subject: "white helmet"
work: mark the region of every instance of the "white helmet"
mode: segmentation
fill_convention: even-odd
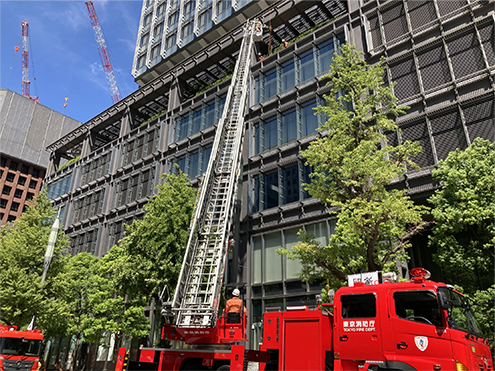
[[[238,297],[240,294],[239,288],[238,290],[237,288],[232,291],[232,295]]]

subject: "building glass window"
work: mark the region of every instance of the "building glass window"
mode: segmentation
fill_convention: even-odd
[[[165,3],[161,4],[161,5],[157,7],[156,13],[157,17],[165,13],[166,7],[166,5],[168,4]],[[163,31],[163,28],[162,29]]]
[[[177,11],[173,13],[169,16],[168,23],[168,27],[172,26],[177,24],[179,19],[179,11]]]
[[[302,136],[306,136],[311,134],[315,132],[318,127],[318,117],[315,115],[316,111],[312,109],[316,106],[316,101],[314,99],[306,103],[301,106],[301,132]]]
[[[143,22],[143,27],[144,27],[150,24],[152,19],[152,15],[154,14],[151,13],[147,15],[146,15]]]
[[[230,6],[230,1],[228,0],[221,0],[217,2],[217,14],[220,14],[227,10]]]
[[[303,183],[310,184],[311,182],[310,174],[312,173],[312,169],[311,166],[303,164]],[[311,197],[308,191],[304,189],[303,194],[303,198],[306,199]]]
[[[323,246],[327,246],[328,242],[328,238],[327,227],[326,222],[321,222],[312,224],[306,226],[306,232],[309,234],[314,236],[316,241],[322,245]]]
[[[285,279],[293,279],[297,278],[295,275],[301,272],[301,263],[297,260],[286,259],[285,262],[286,269],[285,270]],[[295,227],[294,229],[284,230],[285,244],[285,249],[290,250],[299,243],[298,233],[299,229]]]
[[[275,68],[265,73],[264,78],[264,92],[263,97],[265,100],[277,94],[277,69]]]
[[[162,43],[160,43],[153,47],[151,51],[150,58],[152,60],[160,56],[161,44]]]
[[[334,52],[334,44],[333,39],[331,39],[327,41],[322,43],[323,44],[318,45],[319,68],[319,72],[320,74],[329,70],[332,63],[332,60]]]
[[[252,212],[257,212],[261,210],[260,203],[261,187],[260,180],[260,176],[258,175],[253,177],[253,191],[252,208]]]
[[[263,150],[267,150],[274,147],[278,146],[278,133],[277,122],[277,118],[276,116],[266,121],[263,126]]]
[[[177,34],[175,33],[167,37],[165,47],[166,50],[168,50],[175,46],[176,44],[176,38]]]
[[[205,127],[209,127],[215,124],[215,102],[213,101],[211,101],[207,103],[205,109]]]
[[[189,115],[187,114],[183,116],[179,116],[176,120],[175,141],[182,140],[180,139],[186,138],[189,133]]]
[[[224,94],[218,98],[218,118],[220,118],[222,116],[225,104],[226,98],[226,94]]]
[[[26,182],[27,178],[23,177],[24,176],[19,176],[18,180],[18,184],[22,186],[24,186]]]
[[[264,282],[282,281],[282,256],[278,254],[276,250],[282,247],[281,240],[281,232],[276,232],[264,235],[265,245],[265,278]]]
[[[54,183],[47,185],[47,192],[48,198],[52,200],[67,193],[68,193],[71,184],[72,176],[72,172],[71,174],[61,179]]]
[[[140,57],[137,59],[136,66],[137,70],[138,69],[144,66],[145,62],[146,55],[144,55]]]
[[[29,171],[29,166],[28,166],[24,164],[23,164],[20,171],[22,172],[20,173],[27,175]]]
[[[263,97],[262,90],[262,86],[261,82],[262,78],[262,75],[259,75],[254,78],[254,100],[253,104],[257,104],[262,101],[262,95]]]
[[[161,37],[163,33],[164,27],[164,23],[162,22],[156,27],[155,28],[153,32],[153,37],[156,39],[154,40],[161,38]]]
[[[212,15],[212,10],[211,8],[206,11],[200,14],[198,18],[198,26],[201,27],[206,25],[211,21]]]
[[[181,38],[184,39],[190,35],[193,34],[194,26],[194,22],[189,22],[189,23],[183,26],[182,29],[181,34]]]
[[[292,202],[299,201],[299,173],[298,162],[296,164],[282,169],[283,185],[283,204],[291,203]]]
[[[183,12],[185,19],[189,19],[190,17],[194,15],[195,6],[196,4],[195,0],[193,0],[186,3],[183,8]]]
[[[147,34],[143,35],[140,41],[140,47],[146,46],[148,44],[149,38],[149,33],[145,33]]]
[[[257,236],[253,238],[253,258],[252,267],[253,273],[252,283],[254,284],[258,283],[262,283],[262,240],[261,236]]]
[[[269,173],[268,173],[263,176],[264,186],[264,209],[275,207],[279,205],[279,186],[278,171],[274,171]]]
[[[284,91],[295,86],[295,74],[294,61],[290,60],[281,65],[281,90]]]
[[[212,148],[212,146],[207,146],[209,147],[205,147],[202,152],[202,162],[201,169],[203,175],[207,170],[208,165],[211,154]]]
[[[307,80],[315,76],[314,55],[313,50],[311,49],[306,52],[302,53],[299,57],[300,68],[300,72],[299,81],[302,82]]]
[[[189,155],[189,164],[188,175],[191,180],[199,175],[199,152],[198,150],[193,152]]]
[[[193,134],[200,131],[201,129],[202,114],[202,110],[203,109],[199,108],[193,111],[192,127],[192,130],[191,130]]]
[[[297,124],[296,109],[294,108],[284,113],[281,117],[281,123],[282,143],[290,142],[297,139],[297,135],[298,131],[297,128]]]

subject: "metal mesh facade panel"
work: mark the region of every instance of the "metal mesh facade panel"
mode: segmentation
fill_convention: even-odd
[[[447,43],[454,73],[456,79],[460,78],[480,70],[484,68],[484,63],[480,47],[474,29],[469,32],[451,39]]]
[[[370,31],[372,39],[373,47],[374,48],[375,48],[383,44],[381,35],[379,21],[378,16],[375,12],[375,14],[370,16],[368,20],[369,22]]]
[[[404,9],[402,2],[383,12],[382,17],[383,21],[383,25],[386,41],[388,42],[399,37],[408,34],[408,29]]]
[[[480,137],[495,142],[495,125],[494,120],[495,116],[494,107],[494,100],[493,99],[463,108],[463,111],[471,143],[476,137]]]
[[[415,30],[426,24],[430,23],[436,19],[436,13],[434,3],[430,0],[411,0],[407,2],[408,12],[410,17],[410,21],[412,29]]]
[[[439,161],[446,158],[449,152],[459,149],[463,150],[467,147],[467,143],[459,112],[456,110],[431,119],[431,123],[435,147]]]
[[[442,17],[459,9],[467,4],[467,0],[439,0],[441,1],[437,1],[437,3],[440,15]]]
[[[481,40],[489,66],[495,66],[495,49],[494,51],[495,46],[494,27],[493,22],[479,29],[479,32]]]
[[[432,148],[428,132],[427,126],[424,120],[415,124],[402,128],[402,136],[403,142],[407,140],[414,141],[418,141],[423,151],[413,158],[412,159],[416,164],[423,168],[434,164],[434,160],[432,152]]]
[[[441,44],[436,47],[418,54],[418,61],[424,90],[427,91],[451,81],[451,75],[449,69],[443,44]]]
[[[398,84],[394,88],[394,92],[398,99],[401,100],[419,93],[419,87],[417,75],[413,59],[411,54],[408,59],[391,66],[390,68],[392,76],[392,80]]]

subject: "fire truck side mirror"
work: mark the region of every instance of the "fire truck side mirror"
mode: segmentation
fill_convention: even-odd
[[[438,302],[441,309],[445,309],[445,310],[449,309],[449,306],[448,301],[446,295],[443,291],[438,291],[437,296]]]

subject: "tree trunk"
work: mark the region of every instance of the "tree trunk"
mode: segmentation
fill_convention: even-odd
[[[79,332],[76,336],[76,341],[74,347],[74,348],[72,351],[70,368],[68,369],[71,371],[73,371],[79,345],[80,339],[80,334]]]

